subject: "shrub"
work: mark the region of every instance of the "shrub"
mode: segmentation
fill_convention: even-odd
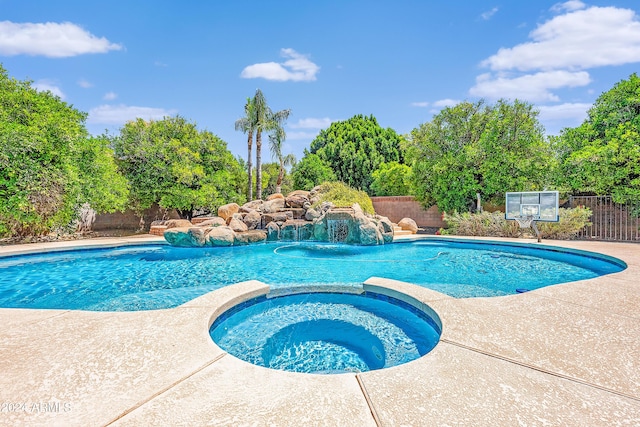
[[[467,212],[460,214],[456,212],[452,214],[444,213],[444,220],[447,224],[448,228],[440,230],[440,234],[445,235],[487,236],[494,237],[519,237],[520,231],[518,224],[513,221],[506,221],[502,212],[484,212],[473,214]]]
[[[536,224],[543,238],[565,240],[575,238],[578,232],[586,226],[592,225],[589,221],[592,213],[591,209],[584,207],[578,207],[569,209],[559,208],[559,222],[555,223],[545,222]]]
[[[368,195],[363,191],[354,189],[339,181],[321,183],[318,191],[319,199],[313,206],[318,206],[323,202],[331,202],[337,207],[350,207],[357,202],[365,213],[375,214],[372,202]]]
[[[498,237],[520,237],[523,233],[528,233],[530,229],[521,229],[515,221],[507,221],[502,212],[485,212],[473,214],[465,213],[460,214],[456,212],[452,214],[444,213],[444,220],[449,228],[439,230],[441,235],[456,235]],[[582,207],[559,209],[559,219],[558,223],[544,222],[535,223],[543,238],[566,240],[574,238],[581,229],[590,224],[591,209]]]

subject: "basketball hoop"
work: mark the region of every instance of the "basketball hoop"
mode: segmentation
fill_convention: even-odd
[[[520,229],[526,228],[530,228],[534,219],[534,215],[519,215],[514,217],[514,219],[519,225]]]

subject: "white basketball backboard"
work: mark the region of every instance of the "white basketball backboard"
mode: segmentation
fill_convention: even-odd
[[[506,192],[505,218],[508,220],[514,220],[517,218],[525,216],[532,216],[535,221],[558,222],[559,196],[558,191],[543,191],[539,192]]]

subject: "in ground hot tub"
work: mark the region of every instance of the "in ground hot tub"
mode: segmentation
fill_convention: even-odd
[[[309,292],[268,297],[262,296],[251,299],[228,310],[216,319],[210,329],[210,334],[215,343],[229,353],[245,361],[268,368],[298,372],[324,374],[367,371],[395,366],[417,359],[432,350],[439,341],[441,333],[441,324],[436,312],[423,310],[401,300],[375,292],[351,293],[329,292]]]

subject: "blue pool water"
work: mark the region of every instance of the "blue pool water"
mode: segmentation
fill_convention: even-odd
[[[397,243],[378,246],[354,246],[313,242],[256,244],[248,246],[208,248],[180,248],[164,245],[130,246],[108,249],[74,251],[0,258],[0,307],[74,309],[106,311],[127,311],[175,307],[207,292],[241,281],[256,279],[275,287],[345,285],[357,286],[370,277],[376,276],[400,280],[428,287],[455,297],[495,296],[513,294],[518,288],[535,289],[549,285],[590,278],[623,270],[625,266],[623,262],[612,258],[584,252],[578,253],[513,245],[465,242],[430,239],[408,243]]]
[[[260,297],[249,301],[225,313],[216,320],[210,330],[211,337],[222,349],[243,360],[257,365],[280,370],[308,373],[328,373],[361,372],[395,366],[417,359],[435,347],[440,337],[440,327],[431,317],[402,301],[375,293],[366,293],[358,295],[339,293],[305,293],[272,298]]]

